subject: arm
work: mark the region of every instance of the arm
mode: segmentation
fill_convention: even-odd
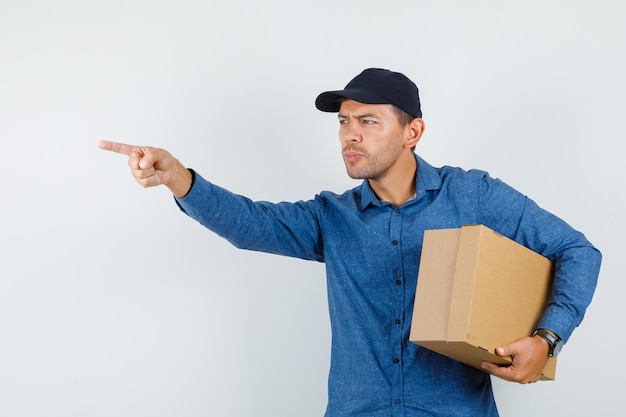
[[[260,251],[313,260],[323,261],[320,234],[315,213],[318,201],[274,204],[267,202],[254,202],[247,198],[230,192],[207,181],[197,174],[195,176],[167,151],[157,148],[136,146],[106,141],[100,141],[99,148],[128,156],[128,164],[134,179],[146,188],[165,184],[174,195],[178,204],[182,211],[239,248]]]
[[[311,260],[324,261],[321,233],[318,221],[323,205],[319,197],[314,200],[291,203],[285,202],[277,203],[254,201],[244,196],[233,193],[208,181],[196,172],[194,186],[185,197],[175,199],[183,212],[207,228],[225,239],[238,248],[265,252]]]

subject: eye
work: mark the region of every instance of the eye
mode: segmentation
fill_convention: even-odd
[[[375,124],[375,121],[368,119],[363,119],[362,123],[366,125],[371,125]]]
[[[347,119],[339,119],[339,124],[342,125],[347,125],[348,122]]]

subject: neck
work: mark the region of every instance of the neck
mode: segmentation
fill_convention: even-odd
[[[416,185],[415,177],[417,168],[417,164],[413,152],[404,154],[408,157],[400,158],[394,168],[379,178],[373,179],[369,179],[369,183],[372,189],[381,200],[388,202],[396,206],[400,206],[410,199],[416,192]]]

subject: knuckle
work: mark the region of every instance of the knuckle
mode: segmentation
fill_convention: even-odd
[[[138,179],[137,181],[142,187],[147,188],[151,187],[154,185],[150,180],[149,178],[144,178],[146,179]]]

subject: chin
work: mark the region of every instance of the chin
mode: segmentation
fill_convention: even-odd
[[[355,170],[351,170],[347,167],[346,166],[346,171],[348,176],[353,179],[364,179],[364,177],[358,172],[353,171]]]
[[[358,180],[368,179],[368,177],[362,174],[356,173],[352,173],[348,172],[348,176],[353,179],[360,179]]]

